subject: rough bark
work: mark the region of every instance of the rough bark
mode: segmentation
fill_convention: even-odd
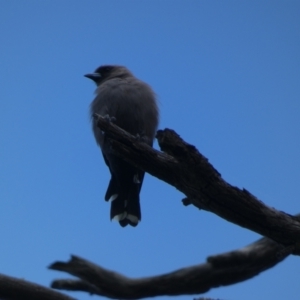
[[[300,220],[299,218],[277,210],[266,205],[245,189],[240,189],[231,185],[222,179],[221,175],[195,147],[183,141],[175,131],[168,129],[158,131],[157,136],[160,148],[163,152],[158,151],[141,142],[140,139],[129,134],[112,123],[101,117],[98,117],[98,126],[102,130],[111,138],[111,146],[113,151],[127,161],[156,177],[168,183],[176,188],[186,195],[185,204],[192,204],[200,209],[206,210],[214,213],[228,221],[270,238],[279,243],[290,246],[297,246],[300,242]]]

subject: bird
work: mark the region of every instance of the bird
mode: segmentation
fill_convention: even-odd
[[[141,220],[140,200],[139,196],[144,177],[144,171],[140,170],[112,153],[109,141],[105,134],[97,126],[96,114],[107,118],[122,129],[135,136],[152,147],[159,121],[159,111],[158,104],[155,93],[149,85],[141,80],[135,77],[126,67],[118,65],[104,65],[99,67],[92,73],[83,75],[95,82],[97,87],[95,92],[96,96],[90,105],[90,112],[94,136],[97,143],[100,146],[104,160],[109,169],[111,176],[105,196],[106,201],[111,202],[110,219],[118,221],[122,227],[129,225],[136,227]]]

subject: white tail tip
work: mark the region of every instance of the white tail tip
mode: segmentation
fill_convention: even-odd
[[[116,215],[111,219],[117,221],[121,221],[125,219],[127,216],[127,212],[126,211],[118,215]]]

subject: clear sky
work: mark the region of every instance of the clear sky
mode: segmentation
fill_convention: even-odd
[[[247,189],[266,204],[291,214],[299,213],[300,176],[299,141],[300,119],[300,1],[175,1],[154,0],[150,1],[76,1],[0,0],[0,76],[1,80],[0,99],[0,272],[48,286],[53,279],[65,277],[63,273],[48,270],[46,266],[57,260],[68,260],[71,254],[78,255],[105,267],[133,277],[148,276],[172,271],[179,268],[204,262],[207,256],[239,248],[253,242],[261,236],[230,223],[211,213],[182,205],[183,194],[152,176],[146,175],[141,195],[143,221],[135,228],[121,228],[116,222],[109,221],[109,204],[103,200],[110,175],[92,135],[88,112],[95,88],[94,84],[83,76],[103,64],[121,64],[127,66],[136,76],[150,84],[156,92],[160,103],[161,120],[160,128],[173,128],[184,139],[198,148],[230,184]],[[251,280],[235,285],[211,290],[204,296],[225,299],[299,299],[299,257],[289,257],[282,263]],[[83,293],[69,293],[74,297],[84,300],[97,298]],[[192,299],[192,296],[183,296],[179,299]]]

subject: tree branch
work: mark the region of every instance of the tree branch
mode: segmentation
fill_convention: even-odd
[[[22,300],[26,299],[35,300],[75,300],[75,299],[43,286],[23,280],[0,274],[0,299],[7,300]]]
[[[199,294],[204,293],[214,287],[229,285],[249,279],[274,266],[291,254],[300,255],[300,216],[292,216],[269,207],[257,199],[246,190],[232,186],[223,180],[220,174],[195,147],[183,141],[174,131],[167,129],[157,133],[158,141],[163,153],[153,149],[140,141],[139,137],[134,137],[103,118],[99,117],[98,124],[99,128],[105,132],[111,143],[111,150],[116,154],[135,166],[172,185],[185,194],[184,205],[192,204],[201,209],[210,211],[231,222],[266,236],[252,244],[241,249],[218,255],[208,257],[206,263],[182,269],[166,274],[150,277],[133,279],[103,268],[76,256],[72,256],[70,261],[53,263],[49,268],[66,272],[79,278],[79,280],[57,280],[52,283],[53,288],[85,291],[102,296],[118,299],[132,299],[168,295]]]
[[[172,185],[185,194],[191,203],[197,207],[214,213],[228,221],[251,230],[285,245],[294,245],[297,249],[300,242],[300,219],[270,207],[266,205],[245,189],[240,189],[236,187],[232,186],[222,179],[221,175],[195,147],[183,141],[175,131],[168,129],[158,131],[157,136],[158,141],[161,148],[165,153],[158,151],[139,141],[139,138],[132,136],[112,123],[103,118],[98,115],[98,126],[111,140],[111,148],[114,153],[135,166]],[[300,252],[294,253],[300,255]]]
[[[49,266],[50,269],[64,271],[81,279],[81,281],[74,280],[72,284],[72,290],[83,291],[87,291],[86,286],[94,286],[88,290],[90,293],[115,299],[135,299],[158,296],[169,296],[189,294],[199,294],[204,293],[214,287],[224,286],[229,285],[249,279],[272,267],[286,258],[295,249],[292,247],[286,247],[267,238],[263,238],[241,249],[218,255],[208,257],[206,263],[181,269],[167,274],[157,276],[135,279],[129,278],[115,272],[108,270],[76,256],[72,256],[70,261],[66,262],[56,262]],[[59,289],[65,289],[69,290],[71,280],[57,280],[52,283],[51,287]]]

